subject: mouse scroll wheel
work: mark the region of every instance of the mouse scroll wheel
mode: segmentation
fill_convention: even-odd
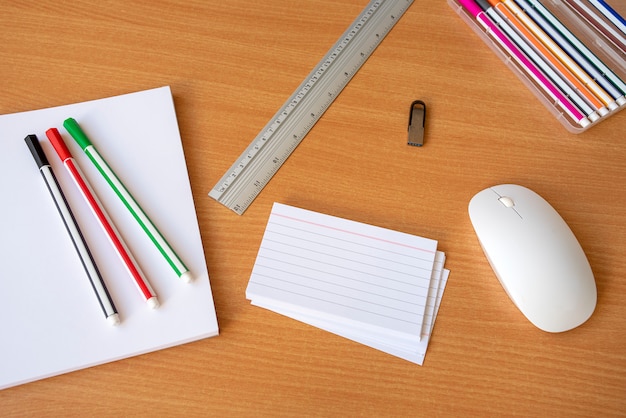
[[[505,207],[510,208],[514,206],[514,201],[509,197],[503,196],[498,199]]]

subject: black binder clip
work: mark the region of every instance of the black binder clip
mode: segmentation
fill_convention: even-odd
[[[424,102],[420,100],[416,100],[411,104],[408,128],[408,145],[421,147],[423,145],[424,137],[424,125],[426,113],[426,106]]]

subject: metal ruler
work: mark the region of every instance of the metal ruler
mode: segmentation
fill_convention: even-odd
[[[312,71],[210,192],[210,196],[240,215],[244,212],[327,109],[364,63],[412,3],[414,0],[373,0],[366,7],[325,56]]]

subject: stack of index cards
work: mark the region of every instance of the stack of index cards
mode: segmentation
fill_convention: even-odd
[[[437,241],[276,203],[274,203],[245,295],[254,305],[265,308],[421,365],[425,355],[449,272],[444,266],[445,254],[437,249]]]

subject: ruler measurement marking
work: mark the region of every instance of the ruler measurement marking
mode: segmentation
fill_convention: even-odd
[[[414,0],[377,0],[371,2],[295,91],[212,190],[209,196],[241,215],[248,207],[334,101],[395,24]]]

